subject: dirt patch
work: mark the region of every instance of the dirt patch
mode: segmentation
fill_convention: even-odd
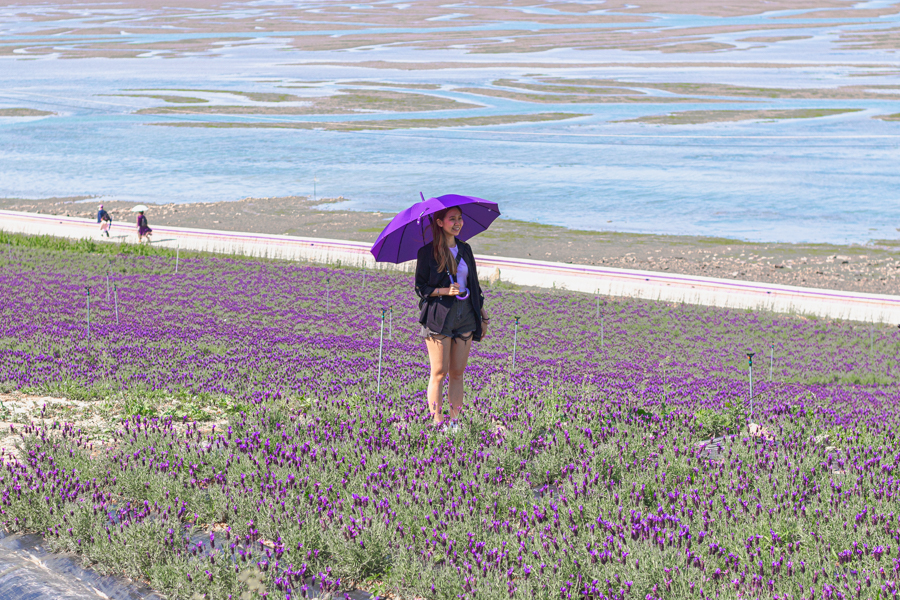
[[[799,109],[777,110],[755,110],[689,111],[672,113],[664,115],[653,115],[613,122],[624,123],[638,123],[666,125],[696,124],[718,122],[733,122],[753,120],[774,120],[818,118],[856,112],[863,109],[848,109]]]
[[[891,294],[900,294],[900,240],[886,240],[865,246],[854,245],[753,243],[719,238],[620,233],[576,230],[512,220],[501,217],[485,232],[473,239],[473,249],[479,254],[526,258],[568,263],[587,264],[821,288]],[[147,213],[151,224],[353,240],[372,243],[394,215],[385,213],[340,210],[342,198],[313,201],[308,197],[248,198],[239,201],[202,204],[153,204]],[[70,199],[34,200],[0,199],[0,208],[95,218],[97,206],[93,203],[77,203]],[[126,220],[128,235],[133,235],[131,202],[103,201],[117,223]]]
[[[21,458],[24,425],[33,423],[44,426],[51,431],[61,431],[65,426],[85,432],[98,451],[108,443],[112,434],[122,419],[135,414],[146,416],[171,417],[177,421],[172,425],[178,429],[186,428],[189,421],[202,431],[209,431],[228,422],[225,407],[212,403],[195,401],[190,398],[172,399],[161,402],[154,402],[152,407],[139,399],[127,397],[88,401],[80,401],[56,396],[40,395],[19,391],[0,394],[0,459]]]
[[[24,425],[34,422],[55,426],[69,424],[78,429],[96,431],[99,435],[108,430],[104,426],[105,422],[96,410],[99,403],[91,403],[47,396],[32,395],[17,393],[0,394],[0,461],[12,458],[20,458],[21,445],[24,439],[22,433]]]

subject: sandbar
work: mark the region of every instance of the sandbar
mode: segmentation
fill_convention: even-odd
[[[136,114],[196,114],[219,115],[291,115],[350,114],[362,112],[418,112],[475,108],[477,105],[432,95],[384,90],[369,90],[341,89],[338,94],[303,98],[306,106],[234,105],[210,105],[199,107],[181,107],[169,106],[139,109]]]
[[[754,120],[804,119],[825,117],[848,113],[858,112],[863,109],[843,108],[845,109],[797,109],[775,110],[733,110],[711,111],[688,111],[671,113],[664,115],[648,115],[633,119],[614,121],[620,123],[639,123],[665,125],[696,124],[718,122],[732,122]]]
[[[691,103],[715,103],[724,102],[722,100],[707,98],[702,99],[673,97],[650,96],[639,92],[621,93],[615,95],[593,94],[565,94],[527,93],[495,88],[475,88],[461,87],[453,91],[482,96],[494,97],[523,102],[543,104],[598,104],[613,103],[617,104],[631,103],[666,104]]]
[[[53,112],[40,110],[29,108],[0,108],[0,117],[37,117],[53,115]]]
[[[315,121],[299,122],[202,122],[198,121],[188,122],[158,122],[148,124],[158,126],[227,129],[233,128],[282,129],[316,129],[334,131],[353,131],[407,129],[424,129],[502,125],[522,123],[556,121],[588,116],[580,113],[537,113],[521,115],[496,115],[477,117],[423,119],[388,119],[373,121],[350,121],[328,122]]]

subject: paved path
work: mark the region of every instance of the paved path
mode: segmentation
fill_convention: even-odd
[[[726,307],[791,312],[831,318],[900,324],[900,296],[809,288],[656,272],[477,255],[479,276],[486,278],[499,269],[502,280],[512,283],[546,288],[556,287],[580,292]],[[173,227],[154,227],[153,243],[184,249],[326,263],[372,268],[376,266],[367,243],[338,240]],[[0,210],[0,229],[11,232],[52,235],[78,239],[88,237],[99,239],[99,227],[95,222],[85,219]],[[111,241],[137,241],[133,224],[114,223]],[[398,268],[409,270],[413,267],[408,263]]]

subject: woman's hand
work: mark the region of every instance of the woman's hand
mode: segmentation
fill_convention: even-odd
[[[457,283],[452,283],[445,295],[452,296],[458,296],[460,293],[459,288],[459,284]]]

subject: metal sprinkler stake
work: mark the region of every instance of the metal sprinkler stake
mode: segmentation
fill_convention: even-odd
[[[180,242],[179,242],[176,247],[176,257],[175,270],[175,274],[179,273],[178,272],[179,261],[180,247]]]
[[[774,343],[771,343],[770,352],[770,369],[769,380],[772,381],[773,377],[774,354]]]
[[[601,328],[601,340],[600,345],[603,346],[604,344],[604,320],[602,319],[600,320]]]
[[[515,369],[516,354],[517,346],[517,331],[520,317],[515,317],[514,336],[514,345],[512,357],[512,369]]]
[[[392,341],[392,320],[393,312],[392,305],[389,310],[389,341]]]
[[[388,311],[386,309],[382,309],[381,324],[380,342],[379,346],[378,367],[377,386],[377,390],[376,395],[380,395],[380,386],[381,378],[382,362],[384,334],[385,313]]]
[[[89,342],[90,340],[90,288],[88,287],[86,288],[87,294],[87,336]]]
[[[106,277],[106,301],[108,304],[110,297],[110,288],[109,275],[109,271],[107,268]]]
[[[599,290],[597,290],[596,293],[596,312],[595,319],[599,319],[600,298],[599,294]]]
[[[117,327],[119,324],[118,300],[117,293],[117,286],[115,285],[113,287],[114,299],[115,311],[116,321]]]
[[[752,420],[753,410],[753,390],[752,365],[753,367],[752,359],[755,353],[751,352],[746,352],[749,360],[749,371],[750,393],[750,417]]]

